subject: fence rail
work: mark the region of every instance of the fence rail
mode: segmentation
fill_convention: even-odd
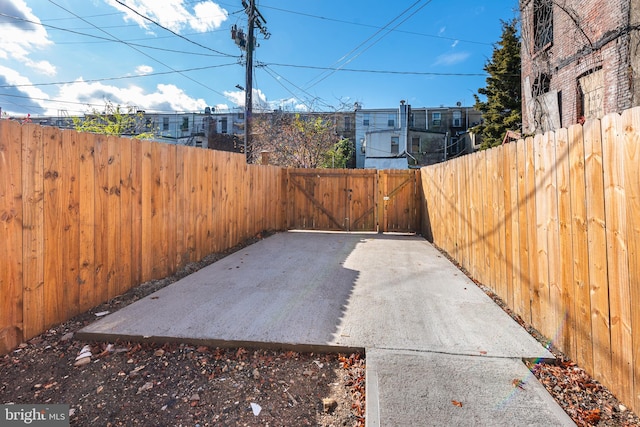
[[[636,411],[640,411],[640,107],[625,112],[534,137],[422,169],[421,175],[427,213],[423,221],[425,232],[475,278],[493,289],[515,312],[549,338],[564,352]]]
[[[168,276],[190,262],[199,260],[209,253],[225,250],[264,230],[282,230],[285,226],[284,191],[273,191],[283,188],[284,170],[273,166],[246,165],[243,155],[152,142],[79,133],[73,131],[3,120],[0,124],[0,311],[0,353],[4,353],[49,327],[99,304],[145,281]]]

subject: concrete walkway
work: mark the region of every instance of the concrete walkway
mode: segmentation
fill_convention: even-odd
[[[83,329],[77,336],[82,339],[120,339],[191,342],[219,346],[253,346],[332,351],[365,349],[367,362],[367,426],[560,426],[575,425],[525,367],[523,359],[553,359],[552,355],[535,340],[422,237],[400,235],[288,232],[277,234],[231,255]],[[524,380],[523,388],[513,387],[513,380]]]

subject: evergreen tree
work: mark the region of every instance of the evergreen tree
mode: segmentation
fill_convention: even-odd
[[[517,22],[515,19],[509,22],[502,21],[503,30],[500,40],[494,48],[491,60],[487,62],[484,69],[489,75],[486,80],[486,87],[478,89],[479,94],[486,96],[486,102],[481,101],[478,95],[474,95],[475,99],[475,109],[482,112],[483,123],[474,129],[482,138],[482,148],[494,147],[501,144],[507,131],[518,131],[521,127],[522,118],[521,103],[521,69],[520,40],[517,28]]]

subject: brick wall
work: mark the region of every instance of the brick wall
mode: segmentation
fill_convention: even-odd
[[[579,78],[595,71],[602,70],[598,93],[591,98],[601,104],[602,114],[621,111],[639,104],[640,96],[634,95],[633,82],[640,68],[637,53],[631,44],[632,38],[637,37],[638,29],[629,31],[630,25],[638,20],[638,11],[632,14],[632,0],[553,0],[553,43],[544,49],[535,50],[533,40],[534,3],[541,0],[521,0],[522,20],[523,128],[528,132],[549,130],[549,126],[539,117],[557,112],[560,120],[560,126],[565,127],[578,122],[585,109],[581,102]],[[547,88],[543,89],[536,85],[536,78],[543,73],[550,78]],[[544,91],[550,93],[544,103],[536,102],[536,96]]]

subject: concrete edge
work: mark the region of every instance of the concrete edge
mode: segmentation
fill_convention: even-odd
[[[324,345],[291,343],[271,342],[236,340],[206,339],[166,336],[148,336],[112,334],[85,332],[81,330],[74,333],[74,339],[81,341],[95,341],[126,342],[151,343],[158,344],[172,343],[209,346],[210,347],[229,348],[243,347],[251,349],[282,350],[309,353],[361,353],[365,354],[365,348],[361,347],[340,346],[328,344]]]
[[[366,406],[365,413],[365,427],[380,427],[379,400],[379,395],[378,374],[377,369],[369,367],[369,364],[366,364],[365,373],[366,376],[365,381],[365,388],[366,398],[365,402]]]

